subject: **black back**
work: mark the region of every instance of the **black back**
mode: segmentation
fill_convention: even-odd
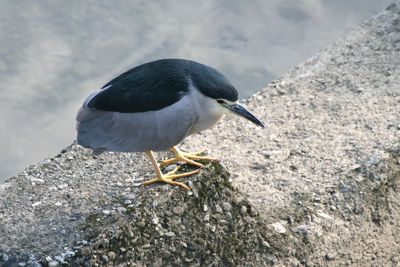
[[[231,101],[236,101],[239,97],[237,91],[221,73],[210,67],[193,61],[180,59],[162,59],[137,66],[118,76],[103,86],[101,91],[94,96],[87,104],[88,107],[100,110],[127,113],[142,112],[161,109],[178,101],[189,92],[189,80],[205,95],[215,99],[225,99]]]

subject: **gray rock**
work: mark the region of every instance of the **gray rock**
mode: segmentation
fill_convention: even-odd
[[[268,248],[270,248],[270,245],[267,241],[263,240],[262,241],[262,245]]]
[[[227,202],[223,202],[222,205],[224,211],[226,211],[226,212],[231,210],[232,209],[232,205],[231,204]]]
[[[68,183],[63,183],[59,185],[57,185],[57,188],[60,190],[62,190],[68,187]]]
[[[130,200],[128,201],[133,200],[136,198],[136,194],[134,193],[129,193],[125,195],[124,198],[126,200]]]
[[[293,229],[294,232],[304,234],[302,235],[309,236],[311,233],[311,231],[309,226],[305,225],[300,225],[294,228]]]
[[[373,155],[368,161],[367,164],[370,165],[376,165],[380,163],[381,161],[381,157],[377,155]]]
[[[177,215],[181,215],[185,212],[185,208],[182,206],[177,206],[173,208],[172,211],[173,213]]]
[[[106,262],[109,262],[109,259],[107,255],[102,255],[102,259]]]
[[[242,213],[240,214],[246,214],[247,212],[247,207],[245,206],[241,206],[240,212]]]
[[[128,210],[124,207],[117,207],[116,209],[118,213],[124,213]]]
[[[29,178],[31,182],[31,183],[36,185],[37,184],[45,184],[45,180],[43,179],[31,177]]]
[[[221,207],[217,204],[216,206],[215,204],[215,211],[218,213],[222,213],[223,211]]]
[[[336,255],[335,253],[331,252],[327,253],[325,256],[326,260],[330,261],[335,259]]]
[[[271,225],[275,232],[279,233],[281,234],[286,233],[286,229],[283,225],[283,224],[279,222],[276,222],[272,224]]]
[[[251,223],[254,221],[250,216],[246,216],[243,218],[245,222],[250,224]]]
[[[170,237],[174,237],[175,235],[175,233],[173,232],[167,232],[166,231],[165,236]]]
[[[128,259],[132,259],[135,255],[135,253],[131,250],[129,250],[126,254],[126,258]]]
[[[42,203],[41,201],[37,201],[35,202],[31,205],[33,208],[40,206]]]
[[[174,170],[178,165],[174,164],[172,164],[170,165],[165,168],[165,172],[169,172]]]
[[[147,224],[143,221],[138,222],[136,223],[137,227],[141,229],[145,227],[146,225]]]
[[[110,215],[111,213],[111,211],[109,210],[102,210],[102,213],[106,215]]]

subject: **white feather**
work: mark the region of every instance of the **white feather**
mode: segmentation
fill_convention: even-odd
[[[217,100],[203,95],[190,81],[189,86],[189,96],[193,105],[195,111],[197,115],[197,119],[192,128],[189,134],[193,134],[210,128],[216,124],[223,116],[229,113],[229,110],[224,107],[216,101]]]

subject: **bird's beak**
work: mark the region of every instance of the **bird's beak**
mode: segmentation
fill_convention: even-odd
[[[263,123],[252,114],[248,111],[242,106],[236,103],[231,104],[225,103],[223,104],[221,104],[232,112],[238,115],[247,119],[257,125],[263,128],[265,127]]]

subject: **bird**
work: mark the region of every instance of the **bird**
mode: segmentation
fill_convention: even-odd
[[[77,143],[82,146],[91,149],[95,156],[107,151],[118,152],[145,152],[149,159],[156,173],[156,178],[144,182],[144,186],[160,182],[181,187],[189,191],[191,189],[185,184],[175,180],[179,178],[193,175],[201,171],[204,165],[197,161],[215,161],[220,159],[204,156],[205,150],[191,153],[180,150],[177,146],[187,137],[212,127],[225,115],[232,113],[240,116],[263,128],[264,124],[244,107],[238,103],[238,92],[223,74],[211,67],[188,59],[168,58],[153,61],[136,66],[119,75],[88,96],[79,109],[76,118]],[[199,167],[194,171],[179,173],[180,165],[164,175],[160,168],[173,164],[178,162],[182,162]],[[171,150],[176,157],[162,161],[160,167],[154,155],[154,152]]]

